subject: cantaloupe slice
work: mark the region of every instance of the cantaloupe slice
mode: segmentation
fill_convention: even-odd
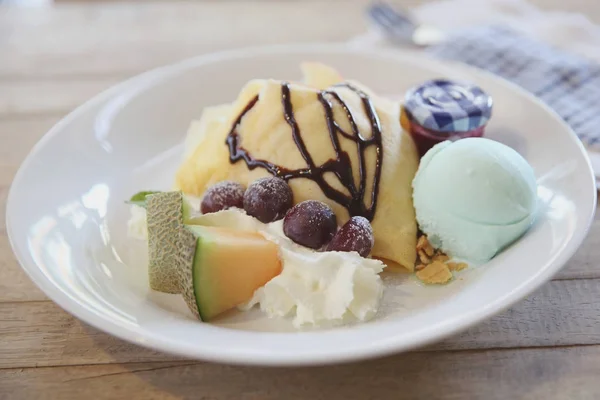
[[[154,290],[166,293],[181,293],[181,289],[177,274],[177,255],[181,247],[178,242],[180,237],[179,233],[185,224],[194,224],[193,208],[185,199],[181,192],[162,192],[150,195],[146,199],[149,260],[149,286]]]
[[[186,226],[180,233],[181,237],[180,244],[182,248],[179,253],[179,279],[182,285],[182,294],[191,311],[201,320],[208,321],[220,314],[250,300],[256,290],[281,273],[282,268],[277,245],[255,232],[240,231],[226,228],[195,226]]]

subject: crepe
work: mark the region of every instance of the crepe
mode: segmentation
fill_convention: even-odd
[[[304,83],[291,83],[287,86],[295,119],[306,147],[316,165],[322,165],[336,156],[326,119],[326,109],[318,95],[326,90],[333,118],[343,132],[354,131],[346,111],[352,114],[361,137],[371,138],[375,130],[360,91],[368,95],[381,128],[381,168],[378,188],[374,184],[378,157],[376,145],[368,146],[363,152],[366,175],[362,184],[365,188],[364,204],[367,209],[372,206],[372,191],[378,190],[378,198],[372,221],[375,238],[372,256],[394,261],[412,272],[414,268],[417,229],[413,205],[411,183],[418,166],[418,155],[411,137],[400,128],[400,105],[378,97],[357,82],[351,82],[352,88],[340,84],[346,82],[334,69],[319,63],[307,63],[302,66],[305,77]],[[240,146],[255,158],[265,160],[291,170],[306,168],[307,164],[294,140],[290,124],[285,120],[282,99],[283,81],[261,79],[250,81],[232,104],[212,107],[205,110],[200,121],[193,122],[188,135],[186,156],[176,175],[175,186],[190,195],[201,196],[208,187],[222,180],[232,180],[248,185],[258,178],[271,175],[265,168],[249,169],[243,159],[231,164],[226,140],[236,120],[257,95],[257,102],[241,119],[235,130],[239,136]],[[346,222],[351,217],[347,208],[328,197],[316,182],[305,178],[294,178],[289,180],[294,196],[294,204],[310,199],[323,201],[332,207],[340,223]],[[356,142],[337,134],[341,151],[348,153],[355,187],[361,187],[359,168],[359,153]],[[331,171],[323,176],[329,186],[349,196],[349,188]],[[347,111],[333,96],[337,96],[347,105]]]

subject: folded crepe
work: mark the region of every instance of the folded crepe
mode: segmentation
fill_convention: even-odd
[[[400,105],[376,96],[370,90],[356,82],[347,82],[332,68],[316,63],[304,63],[303,68],[305,78],[303,83],[289,83],[273,80],[253,80],[246,85],[233,103],[206,108],[199,121],[193,123],[188,134],[185,158],[176,175],[175,187],[190,195],[201,196],[209,186],[223,180],[232,180],[248,185],[258,178],[274,174],[275,170],[261,167],[251,169],[243,158],[231,163],[228,137],[235,133],[237,146],[257,160],[263,160],[286,171],[309,170],[309,160],[314,166],[335,165],[349,168],[344,180],[342,168],[324,171],[321,182],[303,177],[295,177],[288,180],[293,192],[295,203],[310,199],[323,201],[332,207],[340,223],[345,223],[352,214],[363,215],[371,220],[375,238],[372,256],[397,263],[410,271],[414,270],[417,225],[412,200],[412,181],[418,166],[418,155],[411,137],[400,128]],[[304,154],[299,149],[290,120],[286,120],[285,100],[282,96],[286,97],[296,124],[297,133],[306,147]],[[341,158],[350,163],[335,164],[331,161]],[[349,208],[342,199],[351,199],[353,206]],[[356,133],[362,138],[362,146],[357,145]],[[379,133],[380,139],[371,139]]]

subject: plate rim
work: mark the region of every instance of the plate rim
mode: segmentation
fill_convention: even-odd
[[[55,124],[32,148],[22,162],[13,178],[7,197],[6,210],[6,226],[8,239],[15,257],[32,282],[51,300],[73,316],[102,331],[134,344],[180,356],[230,364],[266,366],[295,366],[322,365],[361,360],[403,352],[432,343],[463,331],[505,310],[538,289],[558,272],[580,247],[588,232],[594,219],[597,199],[594,173],[586,150],[571,128],[547,105],[530,93],[513,83],[483,70],[455,62],[440,61],[413,50],[399,49],[359,49],[344,43],[303,43],[305,44],[254,46],[208,53],[149,70],[109,87],[81,104]],[[567,247],[548,263],[548,267],[508,294],[495,300],[487,308],[465,313],[451,324],[433,329],[429,327],[426,333],[409,341],[405,336],[390,338],[384,341],[366,344],[349,352],[334,351],[317,353],[298,353],[272,354],[249,352],[241,354],[206,348],[184,349],[171,342],[145,334],[143,340],[134,337],[149,332],[148,330],[124,326],[102,316],[96,315],[79,303],[73,300],[47,278],[38,278],[36,273],[40,268],[35,262],[29,263],[17,247],[13,232],[14,187],[20,187],[23,174],[35,158],[36,154],[66,126],[89,108],[106,100],[131,86],[140,85],[147,79],[151,82],[169,77],[186,70],[216,61],[252,57],[261,54],[290,54],[304,52],[320,53],[329,52],[362,55],[400,60],[410,56],[424,60],[430,65],[437,65],[440,69],[449,68],[475,71],[527,97],[552,116],[568,132],[586,163],[586,174],[593,199],[585,213],[585,226],[573,235]],[[328,334],[336,331],[302,332],[307,336]],[[278,333],[259,333],[263,335],[290,335]]]

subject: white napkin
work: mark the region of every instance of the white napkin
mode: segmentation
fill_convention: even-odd
[[[580,14],[552,11],[542,11],[523,0],[442,0],[426,4],[412,10],[413,18],[420,23],[441,29],[453,42],[422,50],[437,57],[459,60],[489,70],[517,83],[536,94],[556,110],[574,129],[586,147],[598,179],[600,175],[600,53],[600,28]],[[381,31],[374,29],[351,40],[350,45],[374,47],[395,47],[399,46],[389,41]],[[502,59],[488,61],[493,52],[505,49]],[[535,80],[533,76],[556,77],[556,83]],[[517,66],[526,71],[513,71],[514,63],[525,64]],[[576,80],[583,81],[585,85],[578,86]],[[596,121],[590,118],[595,115],[599,116]],[[474,48],[470,56],[466,51]],[[570,115],[578,119],[569,121]],[[487,53],[477,57],[477,52]],[[544,90],[544,86],[549,86],[551,90]]]

